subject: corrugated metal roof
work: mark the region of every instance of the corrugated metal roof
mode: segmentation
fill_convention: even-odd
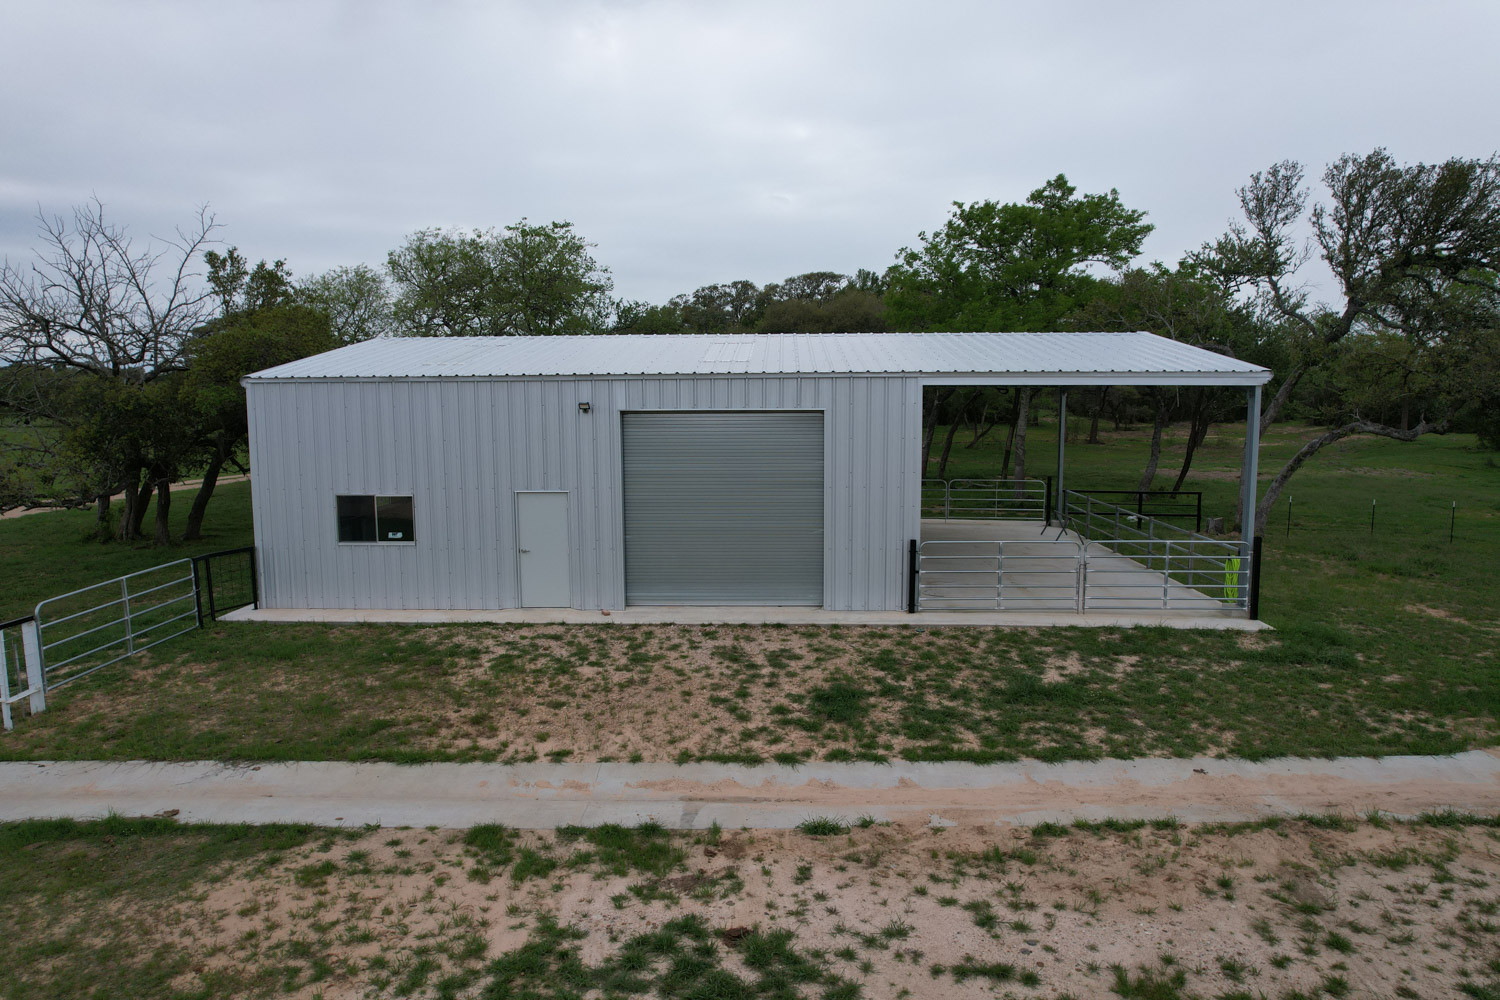
[[[868,374],[950,377],[1035,376],[1036,384],[1108,376],[1127,382],[1133,377],[1180,376],[1183,382],[1231,385],[1263,384],[1271,372],[1236,359],[1148,333],[1025,332],[1021,333],[909,333],[547,336],[529,337],[382,338],[346,347],[252,374],[247,380],[472,377],[573,377]]]

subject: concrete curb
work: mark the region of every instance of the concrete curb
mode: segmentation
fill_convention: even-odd
[[[525,829],[653,820],[672,828],[791,828],[813,815],[939,825],[1032,825],[1046,821],[1176,818],[1185,822],[1236,821],[1303,813],[1361,814],[1374,810],[1400,817],[1447,809],[1484,814],[1500,813],[1500,758],[1485,750],[1444,757],[1281,759],[1258,762],[1204,758],[984,765],[953,763],[819,763],[800,766],[691,764],[399,764],[331,762],[236,764],[213,762],[0,762],[0,821],[53,817],[94,818],[113,813],[136,816],[171,812],[184,822],[298,822],[337,826],[357,825],[466,827],[492,822]]]

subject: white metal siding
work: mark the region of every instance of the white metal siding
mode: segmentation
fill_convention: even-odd
[[[842,610],[902,609],[906,544],[919,530],[920,384],[912,377],[762,377],[674,378],[249,382],[253,506],[265,606],[299,608],[492,609],[517,607],[513,497],[516,491],[561,490],[570,492],[572,605],[584,609],[620,609],[625,603],[620,415],[622,411],[717,409],[825,411],[825,607]],[[343,492],[413,495],[416,545],[341,545],[336,542],[333,497]]]

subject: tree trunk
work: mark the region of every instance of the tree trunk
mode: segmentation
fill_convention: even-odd
[[[109,519],[112,500],[111,495],[107,492],[103,492],[96,499],[96,513],[95,536],[100,541],[108,541],[112,532],[110,528]]]
[[[123,507],[116,534],[119,540],[127,542],[136,540],[139,532],[137,511],[144,508],[145,501],[141,494],[141,471],[138,467],[128,470],[124,478],[123,499]]]
[[[1157,393],[1150,448],[1147,464],[1137,487],[1138,492],[1149,490],[1155,478],[1160,459],[1163,431],[1168,411],[1165,393]]]
[[[171,497],[171,476],[162,476],[157,482],[157,499],[155,517],[155,544],[160,545],[167,545],[171,543],[169,520]]]
[[[958,428],[958,421],[953,419],[950,423],[939,460],[937,475],[937,479],[945,479],[948,464],[954,439]]]
[[[1108,391],[1106,387],[1100,390],[1091,417],[1090,428],[1086,444],[1100,444],[1099,431],[1100,420]]]
[[[1307,370],[1305,366],[1298,365],[1291,370],[1283,380],[1277,392],[1263,410],[1260,423],[1260,432],[1263,438],[1289,398],[1293,390]]]
[[[220,454],[214,454],[204,472],[202,482],[191,505],[183,538],[184,542],[200,540],[201,536],[201,527],[207,507],[216,486],[217,478],[223,468],[225,457]]]
[[[1026,441],[1032,390],[1028,387],[1023,387],[1018,392],[1016,425],[1015,425],[1013,453],[1014,457],[1014,468],[1013,479],[1018,482],[1025,479],[1026,465]]]
[[[925,479],[930,458],[932,442],[935,434],[937,423],[937,417],[942,403],[952,392],[951,388],[946,394],[939,388],[934,390],[932,406],[924,413],[924,431],[921,466],[921,477]]]
[[[1306,443],[1287,463],[1271,482],[1257,504],[1254,517],[1254,534],[1262,536],[1272,507],[1287,483],[1296,471],[1319,450],[1348,436],[1359,433],[1373,434],[1403,441],[1411,441],[1425,433],[1445,431],[1447,424],[1445,420],[1433,424],[1421,419],[1415,428],[1404,430],[1363,420],[1357,420],[1327,432]]]
[[[1189,472],[1197,447],[1201,445],[1212,423],[1212,403],[1211,390],[1198,390],[1190,424],[1189,435],[1182,465],[1173,487],[1173,493],[1180,492]]]
[[[996,419],[990,420],[990,412],[988,407],[982,416],[972,440],[966,445],[966,449],[973,449],[1001,423],[997,415]]]
[[[143,527],[153,489],[154,480],[150,477],[148,473],[137,489],[137,502],[132,516],[131,533],[130,537],[134,540],[140,540],[143,536]]]

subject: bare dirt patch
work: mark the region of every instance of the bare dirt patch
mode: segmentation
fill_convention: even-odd
[[[208,957],[178,983],[188,989],[216,971],[244,976],[261,967],[298,966],[285,995],[300,997],[429,996],[445,977],[459,996],[476,995],[494,976],[485,963],[536,941],[548,925],[572,928],[578,958],[588,967],[607,962],[632,940],[691,916],[712,932],[713,964],[739,977],[753,976],[739,949],[750,934],[787,929],[792,946],[867,996],[993,996],[998,986],[1025,996],[1099,996],[1124,983],[1172,982],[1191,995],[1214,996],[1237,989],[1268,997],[1327,990],[1333,995],[1448,995],[1496,953],[1500,866],[1491,829],[1288,823],[1269,826],[1055,831],[962,827],[947,829],[875,826],[820,838],[792,831],[669,836],[681,861],[664,877],[608,865],[588,842],[545,834],[512,834],[511,852],[534,858],[507,871],[489,864],[454,831],[379,831],[304,847],[273,861],[233,869],[176,908],[155,936]]]

